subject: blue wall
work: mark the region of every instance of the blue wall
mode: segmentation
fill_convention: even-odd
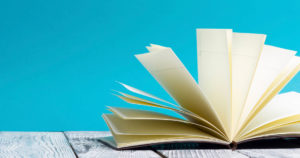
[[[234,1],[198,0],[193,1],[159,0],[144,1],[140,0],[119,1],[115,0],[102,1],[96,0],[79,1],[69,0],[33,1],[12,0],[0,2],[0,130],[40,130],[44,131],[69,130],[108,130],[100,115],[106,111],[105,105],[118,106],[128,106],[123,102],[111,95],[111,89],[125,90],[113,81],[120,81],[153,93],[158,96],[171,100],[168,96],[156,82],[134,57],[134,54],[146,52],[145,46],[151,43],[171,46],[195,78],[197,73],[196,62],[196,28],[232,28],[237,32],[264,33],[268,35],[266,43],[273,45],[300,51],[300,12],[300,1],[295,0],[275,1],[252,0],[248,2],[239,0]],[[300,76],[299,73],[283,91],[293,90],[300,92]]]

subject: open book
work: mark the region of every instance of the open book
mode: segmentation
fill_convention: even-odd
[[[117,96],[127,102],[133,104],[155,107],[153,111],[119,107],[108,107],[112,114],[102,114],[112,134],[112,137],[103,137],[101,141],[117,149],[126,149],[135,147],[176,142],[206,142],[230,145],[234,148],[240,143],[276,136],[300,136],[300,93],[292,92],[277,94],[297,73],[300,69],[300,57],[295,56],[296,52],[264,44],[266,38],[265,34],[235,33],[230,29],[197,29],[198,82],[194,79],[176,55],[171,48],[152,44],[148,48],[148,53],[135,55],[136,57],[149,72],[178,104],[171,103],[146,92],[122,83],[119,83],[132,94],[117,91]],[[183,118],[162,114],[159,109],[169,110],[180,114]]]

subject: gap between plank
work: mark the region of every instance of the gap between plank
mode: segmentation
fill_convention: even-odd
[[[162,153],[150,146],[148,148],[152,151],[154,152],[162,158],[168,158],[168,157],[162,154]]]
[[[76,158],[79,158],[76,152],[75,151],[75,150],[70,142],[68,137],[67,136],[63,130],[62,132],[68,143],[74,154]]]
[[[79,157],[76,152],[74,148],[70,142],[69,138],[68,137],[64,131],[62,131],[63,134],[65,138],[66,139],[68,144],[72,150],[76,158],[80,158]],[[167,156],[163,155],[163,154],[152,147],[151,146],[147,148],[150,148],[148,149],[152,151],[162,158],[169,158]]]

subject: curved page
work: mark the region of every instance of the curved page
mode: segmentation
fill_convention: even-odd
[[[229,135],[231,126],[231,82],[230,75],[231,43],[232,29],[197,29],[197,46],[198,68],[198,83],[200,88],[206,96],[213,107],[216,111],[226,130],[227,135]]]
[[[192,126],[196,126],[201,130],[217,138],[225,140],[227,139],[222,135],[215,131],[205,126],[201,125],[185,120],[167,115],[160,113],[152,111],[142,110],[125,108],[117,107],[109,107],[109,110],[113,112],[116,116],[117,115],[123,119],[128,120],[158,120],[175,121],[184,123],[188,124]]]
[[[209,139],[217,139],[210,135],[201,131],[200,129],[189,125],[184,123],[174,121],[150,120],[126,120],[112,114],[103,114],[103,117],[110,126],[113,131],[117,134],[126,135],[176,135],[197,136]]]
[[[299,71],[300,69],[300,57],[294,56],[287,66],[284,68],[268,88],[264,94],[260,99],[259,101],[251,111],[251,112],[247,117],[247,118],[244,123],[242,129],[263,109],[265,105],[267,105],[270,100],[290,81]]]
[[[148,146],[160,144],[175,143],[196,142],[194,143],[213,143],[217,144],[228,145],[228,143],[226,142],[215,140],[208,139],[200,137],[192,137],[181,135],[174,135],[170,136],[162,135],[144,135],[140,136],[134,135],[123,135],[113,134],[113,137],[104,137],[100,138],[100,141],[103,142],[116,149],[127,149],[139,147],[146,147]]]
[[[232,119],[233,135],[235,134],[236,128],[244,105],[254,76],[259,58],[263,48],[266,36],[262,34],[235,33],[233,33],[232,38],[232,67]]]
[[[272,130],[261,133],[258,134],[253,136],[242,139],[241,142],[246,141],[253,139],[259,139],[259,138],[263,139],[265,137],[270,137],[268,136],[277,137],[296,137],[294,136],[300,137],[300,123],[296,123],[298,124],[289,125],[282,127],[277,128]]]
[[[280,94],[275,97],[257,114],[249,123],[244,129],[242,134],[250,134],[253,132],[260,132],[258,131],[259,129],[262,131],[273,126],[278,126],[283,124],[287,124],[291,122],[299,121],[300,109],[300,93],[293,92],[289,92],[289,93]]]
[[[276,47],[267,45],[264,45],[264,47],[260,58],[259,61],[255,75],[251,85],[250,90],[245,103],[243,112],[241,115],[240,123],[239,125],[243,124],[242,123],[246,118],[249,114],[251,110],[256,104],[263,95],[264,93],[275,79],[280,73],[283,69],[291,60],[294,56],[296,52],[294,51],[289,50]]]
[[[197,136],[176,135],[132,135],[116,133],[114,128],[111,127],[111,123],[104,114],[103,116],[105,121],[109,128],[113,136],[114,137],[104,137],[100,138],[100,141],[116,149],[122,149],[135,147],[144,146],[149,146],[153,144],[162,144],[170,142],[208,142],[213,143],[226,144],[226,142],[205,137]]]
[[[141,99],[141,98],[131,96],[131,95],[126,94],[125,96],[117,96],[128,103],[142,105],[149,106],[166,109],[177,113],[188,119],[188,120],[197,124],[202,125],[215,131],[225,136],[225,134],[212,124],[204,119],[194,114],[187,111],[185,111],[169,107],[161,105],[156,103]],[[124,94],[123,92],[122,94]]]
[[[178,106],[162,99],[155,96],[149,93],[138,89],[123,83],[118,82],[123,86],[123,87],[130,91],[134,93],[148,97],[162,102],[169,104],[173,106],[178,107]]]
[[[202,117],[216,126],[221,130],[224,130],[215,112],[193,78],[178,58],[173,52],[170,48],[164,47],[159,49],[155,48],[155,51],[151,51],[148,53],[136,55],[137,58],[143,65],[148,71],[160,84],[174,99],[180,105],[186,109]]]

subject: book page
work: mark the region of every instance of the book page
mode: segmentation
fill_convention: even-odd
[[[227,135],[229,135],[231,126],[231,90],[230,67],[230,57],[231,41],[232,29],[197,29],[197,45],[198,67],[198,83],[200,88],[206,96],[213,107],[216,111],[223,124],[226,131]]]
[[[185,118],[189,120],[189,121],[197,124],[202,125],[223,135],[226,135],[221,131],[217,128],[217,127],[201,117],[195,114],[185,110],[177,109],[166,106],[156,103],[149,101],[133,96],[124,93],[120,93],[124,96],[117,96],[128,103],[141,105],[150,106],[158,108],[162,108],[165,109],[170,110],[177,113],[181,115]]]
[[[232,119],[233,135],[235,135],[236,129],[238,125],[239,118],[241,115],[242,110],[244,105],[254,76],[260,55],[261,54],[266,36],[262,34],[235,33],[233,33],[232,38],[232,68]]]
[[[244,129],[244,125],[245,126],[258,114],[260,110],[264,108],[264,106],[268,104],[268,103],[284,86],[299,72],[300,68],[300,57],[294,56],[275,79],[265,92],[261,97],[258,102],[251,111],[249,115],[247,116],[246,121],[245,121],[243,126],[241,126],[241,130]]]
[[[300,126],[299,121],[297,124],[285,125],[283,127],[279,127],[275,129],[274,129],[261,133],[248,137],[246,137],[240,140],[240,142],[246,141],[250,139],[260,138],[260,137],[262,138],[270,136],[274,137],[279,136],[279,137],[282,136],[292,137],[296,136],[299,137],[300,133]]]
[[[184,123],[189,124],[192,126],[197,126],[200,130],[213,136],[220,139],[226,140],[226,137],[223,135],[205,126],[192,122],[178,118],[167,115],[157,112],[145,110],[133,109],[117,107],[109,107],[109,110],[123,119],[128,120],[159,120],[176,121]]]
[[[258,135],[268,135],[273,134],[271,135],[278,134],[300,134],[300,124],[298,123],[299,124],[295,124],[282,127],[268,131],[261,134]]]
[[[239,123],[239,127],[240,127],[253,108],[262,96],[267,89],[279,74],[290,61],[293,58],[296,53],[297,52],[293,51],[276,47],[267,45],[264,45],[264,47],[256,70],[255,75],[252,82],[249,93],[247,97],[241,117]]]
[[[286,93],[280,94],[275,97],[256,115],[243,130],[244,132],[241,134],[248,135],[255,135],[255,132],[258,133],[262,131],[271,129],[273,127],[278,127],[282,125],[291,123],[299,121],[300,115],[300,93],[294,92],[290,92]]]
[[[175,121],[157,120],[126,120],[112,114],[104,114],[103,117],[105,120],[110,126],[114,133],[122,135],[168,135],[166,136],[175,135],[179,135],[192,136],[205,138],[209,139],[218,140],[220,140],[206,133],[201,131],[199,128],[180,122]]]
[[[112,132],[113,137],[104,137],[98,138],[102,141],[106,143],[115,148],[122,149],[122,148],[127,149],[131,147],[140,146],[148,146],[154,144],[163,144],[172,143],[177,142],[175,143],[186,142],[201,142],[206,143],[204,142],[213,143],[227,145],[228,143],[223,141],[207,139],[207,138],[198,137],[194,137],[182,135],[169,135],[171,136],[165,135],[122,135],[116,134]]]
[[[146,146],[150,144],[162,143],[175,142],[204,142],[218,143],[222,144],[226,144],[228,143],[221,140],[217,140],[213,138],[207,138],[205,135],[204,137],[200,136],[177,135],[136,135],[124,134],[116,133],[114,128],[111,126],[114,126],[113,122],[110,121],[107,116],[109,115],[112,116],[111,114],[104,114],[103,117],[110,130],[113,137],[104,137],[100,138],[100,140],[106,143],[115,148],[122,148],[136,146],[138,145],[142,146]]]
[[[162,102],[169,104],[173,106],[178,107],[178,106],[162,99],[155,96],[149,93],[138,89],[131,86],[127,85],[123,83],[118,82],[123,86],[123,87],[130,91],[134,93],[148,97]]]
[[[185,67],[182,63],[170,48],[166,47],[160,48],[155,48],[155,52],[150,49],[150,52],[148,53],[136,55],[137,58],[143,65],[148,71],[160,84],[174,99],[177,103],[186,109],[196,114],[205,119],[213,124],[221,130],[224,130],[220,121],[216,113],[199,87],[193,78]]]

